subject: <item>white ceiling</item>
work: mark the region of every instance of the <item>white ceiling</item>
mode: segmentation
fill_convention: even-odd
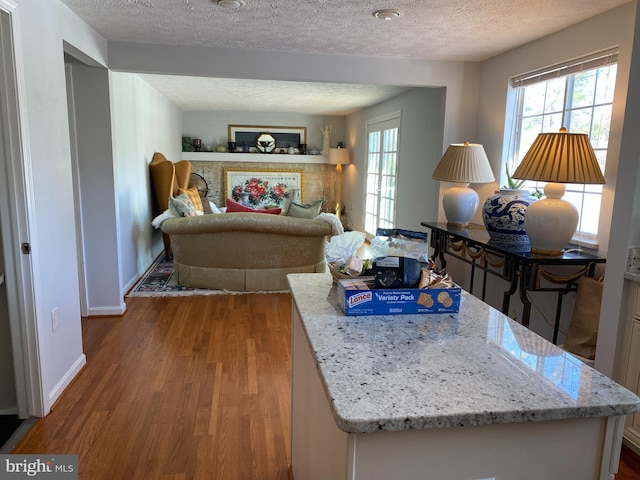
[[[554,32],[628,2],[629,0],[452,0],[246,0],[246,5],[237,9],[222,8],[210,0],[61,0],[109,41],[153,44],[206,46],[278,52],[316,53],[406,58],[430,60],[480,61]],[[271,107],[263,102],[265,98],[274,99],[280,110],[310,113],[343,114],[393,96],[403,90],[396,87],[378,87],[359,85],[332,85],[308,83],[248,81],[186,77],[175,78],[158,75],[142,75],[146,81],[185,110],[201,110],[214,108],[203,100],[208,98],[217,109],[265,110]],[[386,8],[401,10],[403,16],[386,22],[375,18],[371,12]],[[229,106],[229,87],[243,93]],[[283,84],[295,95],[281,93]],[[239,98],[244,99],[244,105],[238,105]],[[177,88],[186,82],[188,88]]]
[[[315,115],[346,115],[367,106],[379,103],[398,94],[407,89],[402,87],[347,84],[337,84],[216,78],[139,74],[146,82],[186,111],[235,110],[253,112],[282,112]]]

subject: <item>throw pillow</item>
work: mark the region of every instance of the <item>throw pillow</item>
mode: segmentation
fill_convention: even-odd
[[[197,213],[194,207],[189,198],[186,194],[181,194],[176,197],[169,197],[169,209],[174,216],[179,217],[196,216]]]
[[[289,205],[286,215],[298,218],[312,219],[319,215],[324,199],[319,199],[315,201],[304,205],[293,202]]]
[[[245,206],[231,199],[227,198],[226,201],[226,213],[237,212],[241,212],[262,213],[279,215],[281,212],[281,208],[267,209],[262,210],[258,209],[254,209]]]
[[[195,209],[200,211],[204,211],[203,206],[199,192],[196,187],[191,187],[187,189],[179,188],[179,193],[187,195],[192,204]]]

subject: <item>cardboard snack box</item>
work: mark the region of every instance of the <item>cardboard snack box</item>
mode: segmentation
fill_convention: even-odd
[[[337,285],[337,297],[340,308],[349,316],[368,315],[454,313],[459,312],[460,304],[461,288],[457,287],[442,289],[373,289],[374,277],[356,277],[351,279],[339,279]]]

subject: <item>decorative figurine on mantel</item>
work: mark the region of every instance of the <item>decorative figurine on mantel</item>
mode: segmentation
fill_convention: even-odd
[[[326,157],[329,155],[330,147],[331,125],[325,125],[321,130],[323,137],[323,142],[322,147],[321,154]]]

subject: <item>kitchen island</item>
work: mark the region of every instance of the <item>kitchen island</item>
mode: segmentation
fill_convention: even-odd
[[[329,274],[289,274],[293,305],[291,465],[295,480],[331,479],[366,480],[386,479],[489,480],[589,479],[612,480],[618,464],[624,415],[640,410],[640,398],[468,293],[464,293],[459,314],[406,315],[346,317],[337,306],[336,289]]]

